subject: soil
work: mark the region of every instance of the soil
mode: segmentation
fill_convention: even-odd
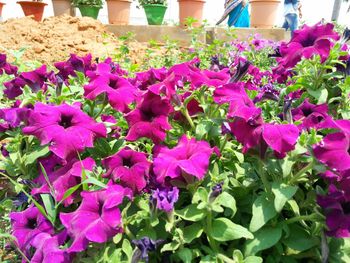
[[[38,22],[29,17],[8,20],[0,24],[0,52],[5,52],[9,54],[8,50],[18,50],[22,48],[26,49],[22,57],[25,60],[36,60],[42,63],[52,64],[54,62],[66,60],[71,52],[80,55],[91,53],[95,57],[106,57],[115,54],[117,50],[123,43],[116,37],[108,33],[103,24],[98,21],[88,17],[73,17],[65,15],[58,17],[50,17],[45,19],[41,22]],[[132,62],[138,63],[148,48],[148,43],[143,43],[133,42],[128,44],[130,52],[130,58]]]

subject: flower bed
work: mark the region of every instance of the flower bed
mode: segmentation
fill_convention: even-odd
[[[182,63],[141,72],[127,72],[109,58],[94,63],[91,56],[80,57],[73,55],[66,61],[48,65],[30,69],[8,63],[5,55],[0,55],[0,70],[3,89],[0,114],[1,158],[1,176],[13,185],[12,195],[9,190],[2,191],[1,208],[11,222],[6,249],[15,249],[24,262],[226,262],[348,262],[349,243],[345,238],[350,236],[350,102],[349,54],[346,43],[348,32],[341,37],[333,30],[333,24],[319,24],[296,31],[291,42],[281,44],[255,39],[250,43],[233,42],[227,45],[194,49],[183,57],[192,59]]]

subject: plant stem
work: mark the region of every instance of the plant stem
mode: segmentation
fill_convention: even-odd
[[[206,221],[206,232],[210,246],[215,252],[218,252],[219,249],[217,244],[215,240],[213,239],[211,235],[212,231],[212,214],[211,210],[208,209],[208,211]]]
[[[303,168],[292,177],[290,181],[290,184],[292,184],[298,181],[304,174],[305,173],[309,170],[313,168],[314,164],[314,163],[312,160],[308,165]]]
[[[195,130],[195,126],[191,117],[190,116],[188,111],[186,107],[182,107],[181,111],[182,113],[183,114],[190,125],[192,130],[194,131]]]
[[[271,190],[269,182],[266,176],[266,174],[264,170],[264,165],[263,161],[260,160],[259,163],[258,167],[259,169],[259,174],[266,192],[271,192]]]
[[[317,215],[318,214],[312,213],[314,214],[307,215],[297,216],[289,219],[284,222],[285,224],[289,224],[301,221],[305,221],[306,220],[311,221],[316,219]]]

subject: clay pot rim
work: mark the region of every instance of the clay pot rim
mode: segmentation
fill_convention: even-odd
[[[0,2],[0,5],[6,5],[6,3]]]
[[[32,1],[18,1],[15,3],[19,4],[24,3],[28,3],[32,4],[41,5],[45,6],[49,4],[47,4],[42,2]]]

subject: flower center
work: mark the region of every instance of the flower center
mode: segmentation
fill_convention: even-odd
[[[59,125],[65,128],[66,129],[72,126],[72,122],[73,116],[71,115],[62,115],[61,117],[61,121],[60,119]]]
[[[124,159],[123,160],[123,166],[127,168],[130,168],[133,164],[130,158],[126,158]]]
[[[154,121],[152,120],[156,117],[154,113],[150,110],[142,110],[142,117],[144,121],[150,121],[148,122]]]
[[[345,215],[346,215],[350,214],[350,202],[343,202],[345,203],[341,203],[342,208]]]
[[[30,218],[32,219],[29,219],[27,223],[27,227],[31,229],[35,229],[37,226],[37,222],[35,218]]]
[[[308,116],[312,114],[314,112],[309,108],[305,108],[307,109],[302,109],[303,115],[307,117]]]

